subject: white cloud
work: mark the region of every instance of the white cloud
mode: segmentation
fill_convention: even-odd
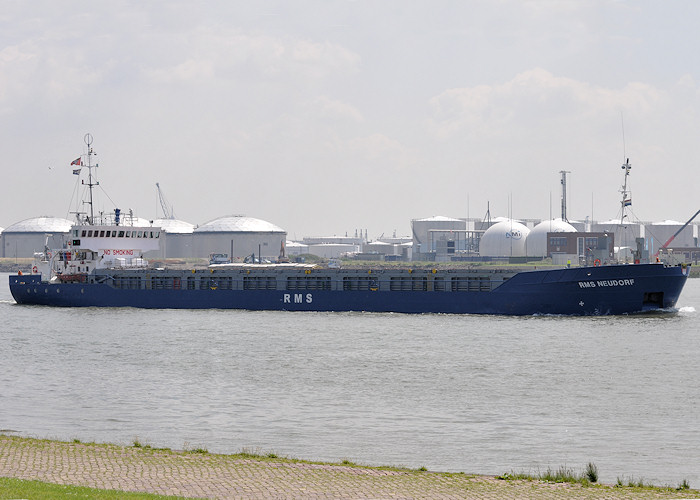
[[[355,72],[359,61],[359,56],[344,48],[327,42],[318,43],[290,38],[281,38],[258,34],[242,32],[234,29],[212,32],[207,28],[201,27],[183,38],[193,41],[182,43],[177,40],[171,41],[180,48],[180,60],[173,63],[160,65],[146,71],[147,75],[157,81],[169,83],[180,81],[192,82],[196,84],[208,84],[213,78],[232,80],[239,78],[246,80],[256,77],[267,79],[323,79],[335,74],[346,74]]]
[[[579,123],[583,120],[595,122],[615,110],[630,110],[636,115],[642,117],[665,105],[668,98],[665,92],[647,84],[631,82],[618,89],[595,86],[569,78],[555,76],[549,72],[539,68],[520,73],[508,82],[492,85],[481,85],[470,88],[449,89],[430,100],[433,113],[430,124],[434,134],[440,139],[448,139],[465,131],[493,137],[508,133],[509,127],[527,122],[562,122]]]
[[[389,170],[399,170],[411,164],[411,155],[408,149],[398,141],[383,134],[376,133],[368,136],[355,138],[348,141],[346,147],[347,152],[351,154],[358,161],[372,166],[367,173],[373,173],[378,176],[381,172],[376,170],[377,167]]]
[[[356,107],[348,103],[330,98],[326,96],[318,96],[313,102],[313,106],[318,109],[319,116],[327,118],[348,120],[359,123],[364,121],[362,114]]]

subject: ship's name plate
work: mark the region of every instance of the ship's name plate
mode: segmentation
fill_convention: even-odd
[[[285,293],[283,295],[283,303],[288,304],[294,303],[297,304],[305,303],[310,304],[313,300],[313,296],[310,292],[305,294],[297,293],[293,294]]]
[[[607,280],[585,281],[579,281],[578,283],[580,288],[612,287],[629,286],[634,286],[634,279],[619,279]]]

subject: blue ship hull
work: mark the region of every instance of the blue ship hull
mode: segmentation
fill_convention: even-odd
[[[251,271],[179,271],[157,270],[126,271],[106,270],[86,276],[85,282],[65,283],[43,281],[39,275],[14,275],[9,278],[11,293],[18,304],[77,307],[111,307],[276,310],[303,311],[359,311],[413,313],[459,313],[518,315],[548,314],[565,315],[603,315],[632,313],[674,307],[687,279],[687,269],[656,264],[643,264],[528,271],[508,274],[501,271],[482,272],[477,276],[471,271],[420,271],[404,270],[380,271],[373,270]],[[481,290],[438,286],[446,279],[457,280],[480,279]],[[344,280],[366,280],[368,273],[375,280],[364,290],[343,288]],[[314,287],[284,288],[290,279],[313,279]],[[418,289],[392,289],[394,279],[420,283]],[[267,289],[249,289],[244,279],[267,279]],[[137,289],[127,288],[124,284],[128,279],[137,280]],[[188,288],[187,279],[197,279],[197,289]],[[317,286],[317,280],[326,280],[323,286]]]

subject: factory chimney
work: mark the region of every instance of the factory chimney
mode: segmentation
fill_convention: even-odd
[[[567,193],[566,184],[566,174],[571,172],[562,170],[560,171],[561,177],[562,193],[561,200],[561,218],[563,222],[568,222],[567,213],[567,202],[566,197]]]

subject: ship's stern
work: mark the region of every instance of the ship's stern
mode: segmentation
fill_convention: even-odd
[[[41,284],[42,280],[41,274],[18,274],[9,276],[9,285],[10,291],[15,301],[19,304],[35,303],[32,299],[31,289]]]

